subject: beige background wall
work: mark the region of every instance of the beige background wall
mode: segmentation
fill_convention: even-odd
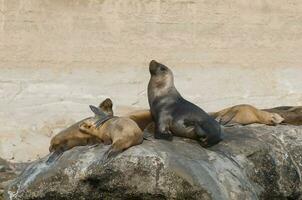
[[[87,104],[95,104],[107,97],[111,97],[118,106],[117,111],[122,114],[128,106],[147,107],[146,87],[149,77],[147,65],[152,58],[164,63],[174,71],[176,84],[182,95],[209,111],[240,103],[250,103],[260,107],[268,107],[280,105],[302,105],[302,1],[296,0],[162,0],[0,0],[0,157],[22,161],[31,160],[47,154],[50,137],[69,124],[90,115]]]

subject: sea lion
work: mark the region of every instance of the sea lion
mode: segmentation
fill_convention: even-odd
[[[121,117],[113,116],[113,111],[111,115],[107,115],[105,122],[104,117],[100,117],[102,110],[94,106],[90,106],[91,110],[96,114],[96,117],[85,120],[80,126],[80,130],[90,135],[94,136],[98,138],[106,144],[111,144],[111,146],[107,152],[106,152],[104,157],[105,159],[117,154],[132,146],[140,144],[143,142],[143,133],[142,131],[136,122],[128,117]],[[112,102],[107,109],[112,110]],[[99,123],[100,120],[103,123]]]
[[[88,118],[85,119],[80,121],[63,130],[56,135],[51,139],[49,150],[51,154],[50,155],[47,161],[47,163],[49,163],[55,160],[66,151],[76,146],[80,146],[91,145],[96,144],[102,142],[97,138],[86,134],[80,131],[79,128],[80,124]]]
[[[153,122],[152,116],[150,110],[146,109],[142,110],[139,110],[128,113],[123,117],[127,117],[135,121],[142,131],[152,122]]]
[[[238,105],[230,107],[214,113],[209,114],[214,118],[221,124],[225,126],[230,126],[238,124],[245,125],[251,124],[253,123],[257,123],[269,125],[275,125],[279,124],[284,120],[279,114],[275,113],[271,113],[264,111],[258,109],[251,105],[245,104],[240,104],[242,105]]]
[[[266,111],[272,113],[276,113],[280,115],[285,120],[281,123],[283,124],[300,125],[302,125],[302,106],[279,106],[281,107],[277,107],[268,109],[263,109],[261,110]]]
[[[98,138],[92,135],[87,134],[80,131],[79,127],[84,121],[89,119],[93,117],[89,117],[78,122],[63,130],[54,136],[51,140],[49,150],[51,153],[47,161],[48,164],[60,156],[63,152],[68,150],[76,146],[80,146],[91,145],[96,144],[101,142],[102,141]],[[109,115],[113,114],[112,108],[110,111],[110,106],[111,100],[109,99],[105,99],[101,104],[100,102],[99,109],[101,110]]]
[[[79,127],[81,123],[90,118],[86,118],[86,119],[80,121],[63,130],[56,135],[51,139],[49,150],[51,152],[58,151],[62,151],[60,152],[66,151],[76,146],[84,146],[90,144],[95,144],[99,142],[99,140],[95,137],[86,134],[80,131]]]
[[[152,116],[155,123],[155,129],[154,138],[161,139],[172,140],[173,135],[195,139],[199,140],[203,147],[209,147],[216,144],[222,140],[222,132],[219,123],[211,117],[203,110],[199,107],[183,98],[174,86],[174,80],[172,71],[166,66],[153,60],[149,63],[149,69],[151,76],[148,86],[148,100]]]
[[[91,135],[86,134],[80,131],[79,126],[86,120],[91,118],[93,117],[89,117],[78,122],[63,130],[54,136],[51,140],[49,150],[50,152],[59,151],[65,151],[70,149],[76,146],[84,146],[90,144],[95,144],[101,142],[98,138]],[[111,100],[107,98],[104,101],[100,103],[99,108],[101,110],[109,115],[113,115],[113,113],[112,109],[109,109],[112,104]]]

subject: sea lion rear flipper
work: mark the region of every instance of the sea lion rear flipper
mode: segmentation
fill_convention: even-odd
[[[100,109],[95,106],[91,105],[89,105],[90,108],[93,113],[97,116],[105,116],[105,113],[100,110]]]

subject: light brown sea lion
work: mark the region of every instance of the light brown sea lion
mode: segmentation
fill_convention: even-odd
[[[264,111],[258,109],[251,105],[243,104],[241,104],[224,109],[218,112],[212,113],[210,115],[217,120],[220,124],[229,126],[238,124],[245,125],[251,124],[253,123],[257,123],[269,125],[274,125],[279,124],[284,120],[281,116],[276,113],[271,113]]]
[[[263,109],[261,110],[266,111],[272,113],[276,113],[280,115],[285,120],[281,123],[283,124],[300,125],[302,125],[302,106],[279,106],[281,107],[277,107],[268,109]]]
[[[55,160],[64,152],[76,146],[80,146],[91,145],[96,144],[102,142],[97,138],[86,134],[80,131],[79,128],[80,124],[85,120],[90,118],[87,118],[78,122],[77,122],[66,129],[63,130],[56,135],[51,139],[49,150],[51,153],[47,161],[47,163],[49,163]]]
[[[96,114],[96,118],[90,118],[84,121],[80,126],[80,130],[90,135],[94,136],[98,138],[106,144],[111,144],[111,146],[105,154],[104,158],[110,157],[119,153],[132,146],[140,144],[143,142],[143,135],[142,131],[136,122],[128,117],[121,117],[113,116],[113,111],[111,115],[107,115],[107,118],[102,117],[102,110],[94,106],[90,106],[91,110]],[[108,110],[112,110],[112,102],[110,106],[108,103]],[[103,123],[99,123],[100,120]]]
[[[152,116],[150,110],[146,109],[142,110],[139,110],[128,113],[122,117],[127,117],[135,121],[142,131],[152,122],[153,122]]]
[[[80,131],[79,127],[83,122],[84,121],[93,117],[89,117],[76,123],[65,129],[60,132],[51,139],[49,150],[50,152],[59,151],[65,151],[70,149],[76,146],[82,146],[90,144],[95,144],[101,142],[98,138],[91,135],[86,134]],[[113,115],[113,110],[108,108],[112,108],[111,99],[107,99],[100,103],[99,107],[101,110],[109,115]]]
[[[81,123],[90,118],[86,118],[86,119],[80,121],[63,130],[56,135],[51,139],[49,150],[50,152],[59,151],[66,151],[76,146],[84,146],[90,144],[94,144],[100,142],[97,138],[90,135],[88,135],[84,133],[79,130],[79,127]]]
[[[68,150],[76,146],[80,146],[91,145],[96,144],[102,142],[100,139],[94,136],[84,133],[80,131],[79,127],[83,122],[84,121],[94,117],[89,117],[78,122],[63,130],[56,135],[51,139],[49,150],[51,154],[46,162],[49,163],[58,158],[63,152]],[[99,107],[103,112],[109,114],[107,115],[112,115],[113,113],[112,109],[108,109],[110,108],[111,99],[107,99],[100,103]]]

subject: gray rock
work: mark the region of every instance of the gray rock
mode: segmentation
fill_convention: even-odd
[[[44,199],[137,199],[209,199],[222,200],[230,199],[234,200],[251,199],[299,199],[301,194],[302,145],[302,127],[294,126],[278,126],[274,127],[261,125],[251,125],[225,128],[226,135],[225,140],[210,149],[204,149],[195,141],[175,137],[173,142],[152,139],[146,140],[141,145],[130,148],[111,160],[103,162],[103,155],[109,146],[100,145],[91,147],[87,146],[74,148],[66,152],[57,160],[49,165],[45,163],[47,156],[31,164],[7,189],[5,193],[5,199]]]
[[[3,198],[3,195],[4,189],[13,179],[17,177],[18,173],[19,175],[21,171],[19,170],[24,170],[27,164],[25,163],[17,163],[13,164],[1,158],[0,159],[0,200],[4,199]]]

